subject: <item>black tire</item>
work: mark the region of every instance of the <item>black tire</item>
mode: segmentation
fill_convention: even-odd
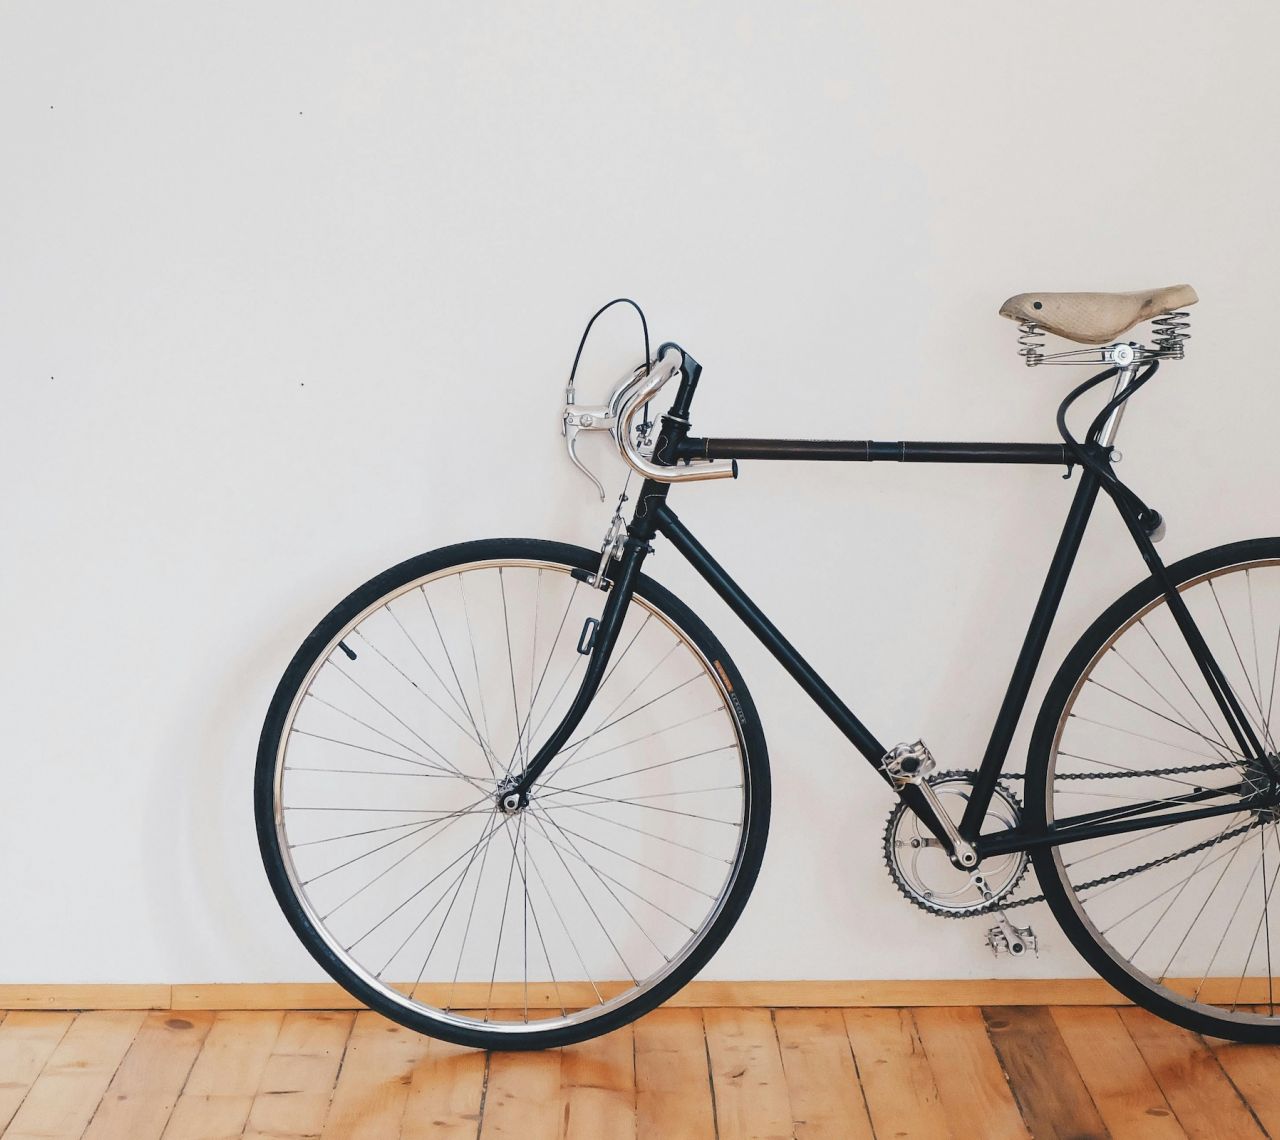
[[[1083,958],[1121,994],[1159,1017],[1193,1031],[1242,1042],[1280,1043],[1280,1017],[1258,1015],[1250,1020],[1241,1006],[1241,1015],[1216,1016],[1211,1005],[1181,995],[1133,967],[1084,919],[1058,855],[1071,847],[1035,849],[1033,860],[1041,887],[1054,918]],[[1123,631],[1163,603],[1161,590],[1150,578],[1127,591],[1094,622],[1067,655],[1046,694],[1032,734],[1026,776],[1025,820],[1032,833],[1047,827],[1052,815],[1053,788],[1051,773],[1061,731],[1080,687],[1107,649]],[[1280,563],[1280,538],[1262,538],[1231,543],[1195,554],[1170,565],[1169,572],[1180,591],[1222,571]]]
[[[594,573],[600,554],[577,546],[535,539],[503,538],[462,543],[422,554],[386,570],[351,593],[319,623],[295,654],[271,700],[260,739],[255,774],[255,813],[259,845],[266,873],[281,909],[304,946],[333,979],[365,1005],[415,1031],[474,1048],[537,1049],[562,1046],[610,1032],[658,1006],[692,979],[716,952],[740,916],[756,880],[766,844],[770,811],[770,778],[765,739],[747,686],[723,647],[694,612],[659,583],[641,575],[635,593],[674,624],[714,668],[732,710],[743,758],[746,807],[737,860],[718,913],[674,970],[621,1005],[579,1024],[538,1031],[536,1021],[526,1023],[526,1031],[513,1034],[462,1027],[432,1016],[430,1010],[391,1001],[330,949],[295,894],[283,857],[276,822],[275,786],[282,739],[295,697],[319,657],[350,624],[376,602],[420,578],[464,564],[512,559],[534,560]]]

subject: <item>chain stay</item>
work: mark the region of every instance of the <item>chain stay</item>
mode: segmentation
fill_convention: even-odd
[[[1263,821],[1255,819],[1232,830],[1180,851],[1121,872],[1117,872],[1088,882],[1074,888],[1077,893],[1118,881],[1199,852],[1236,837],[1256,827],[1261,826]],[[1004,904],[1006,908],[1028,905],[1045,900],[1045,895],[1040,895]]]
[[[1235,829],[1185,849],[1135,867],[1093,880],[1074,888],[1077,893],[1125,879],[1196,853],[1236,837],[1259,825],[1256,819]],[[1173,767],[1140,772],[1070,773],[1054,776],[1060,780],[1083,779],[1106,779],[1182,775],[1238,767],[1234,762],[1224,761],[1191,766]],[[1045,901],[1046,896],[1042,893],[1015,900],[1002,899],[988,906],[952,916],[965,918],[984,916],[1003,910],[1018,908]],[[939,774],[938,778],[953,778],[973,775],[969,770],[955,770]],[[1008,781],[1025,780],[1025,772],[1002,773],[1001,780]]]

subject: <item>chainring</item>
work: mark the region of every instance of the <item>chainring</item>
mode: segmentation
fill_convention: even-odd
[[[1026,875],[1030,862],[1027,852],[1014,852],[987,860],[981,868],[991,896],[987,897],[969,881],[971,874],[954,867],[940,846],[905,803],[899,801],[888,815],[883,840],[883,852],[890,878],[907,901],[931,914],[958,919],[988,913],[1010,905],[1006,900]],[[1021,802],[1003,777],[997,784],[987,818],[1002,827],[1015,827],[1021,817]],[[975,773],[969,770],[949,770],[932,774],[927,781],[941,797],[954,796],[967,801]]]

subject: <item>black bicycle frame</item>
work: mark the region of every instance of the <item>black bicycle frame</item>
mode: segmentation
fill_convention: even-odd
[[[653,462],[670,467],[691,459],[731,461],[746,460],[812,460],[846,462],[1002,463],[1065,466],[1069,477],[1074,463],[1081,462],[1079,482],[997,715],[958,832],[980,857],[1095,838],[1240,811],[1236,802],[1168,813],[1166,801],[1153,801],[1061,819],[1039,834],[1019,828],[980,834],[1100,489],[1112,497],[1150,571],[1166,595],[1173,614],[1243,754],[1266,763],[1263,751],[1141,523],[1135,497],[1113,474],[1108,449],[1056,443],[897,442],[690,438],[688,414],[702,368],[686,353],[676,400],[662,420]],[[644,561],[655,537],[665,538],[688,561],[885,781],[895,786],[882,765],[887,750],[687,528],[666,502],[670,484],[647,478],[641,488],[620,559],[614,565],[608,598],[592,642],[587,669],[572,707],[513,785],[522,799],[578,726],[601,682]],[[952,854],[951,843],[918,786],[906,783],[894,789]],[[1184,806],[1223,795],[1232,788],[1216,788],[1181,798]]]

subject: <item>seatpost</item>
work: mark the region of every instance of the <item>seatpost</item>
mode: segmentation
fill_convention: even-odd
[[[1109,415],[1098,438],[1099,445],[1106,451],[1112,447],[1128,401],[1126,400],[1117,405]],[[1120,367],[1116,375],[1112,398],[1116,398],[1132,381],[1138,372],[1138,364],[1136,360],[1130,364]]]

